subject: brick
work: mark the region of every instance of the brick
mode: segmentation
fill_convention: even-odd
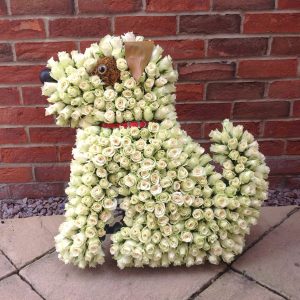
[[[264,93],[265,84],[262,82],[222,82],[218,83],[209,83],[207,86],[207,91],[206,96],[207,100],[246,100],[259,99],[263,97]]]
[[[25,132],[24,128],[0,128],[0,144],[19,144],[26,143],[27,141],[26,133]]]
[[[24,86],[23,88],[22,86],[23,102],[26,105],[44,104],[44,105],[48,103],[46,99],[48,98],[44,96],[42,96],[41,91],[41,87],[39,86]]]
[[[268,180],[269,184],[269,188],[272,189],[277,189],[275,190],[282,189],[285,187],[286,182],[286,178],[282,176],[275,176],[269,175]]]
[[[110,33],[110,22],[109,18],[99,17],[90,17],[88,18],[65,18],[67,19],[62,18],[49,21],[49,31],[50,37],[77,37],[75,38],[82,37],[86,38],[89,37],[98,37]]]
[[[12,14],[15,15],[39,15],[44,14],[42,15],[61,14],[59,15],[67,14],[71,14],[72,12],[72,2],[69,0],[52,0],[49,4],[49,0],[26,0],[25,2],[22,0],[11,0],[10,2]]]
[[[181,128],[186,131],[188,135],[192,137],[194,139],[198,139],[202,138],[202,134],[201,133],[202,129],[202,124],[200,123],[190,123],[186,124],[181,124]]]
[[[300,129],[299,131],[300,125],[300,120],[287,120],[283,121],[268,121],[265,123],[264,134],[265,137],[279,138],[296,137],[300,137]]]
[[[72,160],[72,150],[73,146],[60,146],[59,149],[59,161],[64,162],[68,162]]]
[[[234,125],[240,125],[244,126],[244,129],[249,131],[251,133],[256,137],[260,136],[259,135],[260,122],[250,122],[236,121],[235,120]],[[221,123],[220,122],[218,123],[205,123],[204,126],[204,138],[209,138],[209,134],[211,131],[212,130],[219,129],[219,131],[222,127]]]
[[[248,33],[296,33],[300,32],[300,13],[266,13],[262,14],[245,14],[244,27],[243,32]]]
[[[265,55],[267,50],[268,44],[268,38],[224,38],[220,39],[213,39],[208,41],[208,50],[207,57],[239,57],[256,56],[260,56]]]
[[[136,34],[147,36],[157,36],[176,35],[176,16],[142,16],[144,17],[138,16],[123,16],[121,17],[115,17],[115,34],[122,34],[125,32],[132,31],[133,27]]]
[[[11,20],[4,19],[0,20],[0,39],[3,40],[11,40],[26,39],[43,38],[47,35],[45,35],[45,30],[43,21],[40,19],[33,19]]]
[[[265,119],[270,118],[285,117],[289,116],[290,104],[288,101],[270,101],[266,102],[238,102],[234,104],[233,115],[234,118],[247,119]]]
[[[99,39],[93,39],[95,40],[89,39],[91,40],[84,41],[80,41],[80,51],[83,52],[84,52],[86,48],[91,47],[89,46],[93,43],[98,43],[99,41]]]
[[[70,176],[70,167],[68,166],[53,165],[51,166],[36,166],[34,169],[36,181],[44,182],[63,181],[68,181]]]
[[[240,27],[241,17],[236,14],[228,14],[226,15],[188,15],[180,16],[180,22],[179,31],[180,33],[197,34],[201,33],[204,34],[230,33],[240,33]]]
[[[193,81],[202,80],[215,80],[230,79],[234,77],[235,67],[235,63],[196,63],[194,64],[179,64],[179,70],[180,80],[189,80]]]
[[[174,59],[198,59],[204,57],[204,41],[202,40],[196,39],[198,40],[163,40],[155,41],[155,44],[159,44],[164,50],[164,55],[169,55]]]
[[[219,103],[217,104],[213,103],[207,104],[209,103],[203,103],[199,104],[177,104],[176,106],[178,114],[178,117],[180,121],[191,121],[214,120],[219,120],[230,117],[231,106],[231,103]]]
[[[31,167],[1,167],[0,170],[0,182],[2,183],[21,182],[25,182],[32,181],[32,172]]]
[[[289,80],[287,81],[276,81],[270,84],[269,91],[269,97],[272,98],[285,98],[289,99],[296,98],[300,98],[300,80]]]
[[[153,0],[147,0],[146,5],[146,11],[151,12],[173,12],[194,11],[204,11],[209,10],[210,6],[210,1],[208,0],[188,1],[190,0],[175,0],[171,1],[167,0],[159,0],[161,1]]]
[[[0,3],[0,16],[7,15],[7,7],[6,2],[5,0],[1,0]]]
[[[267,160],[267,164],[270,168],[272,176],[273,175],[287,175],[300,174],[300,160],[291,158],[292,159],[286,158],[268,158]]]
[[[121,1],[115,0],[104,0],[100,1],[96,0],[79,0],[78,3],[79,13],[100,13],[104,14],[111,13],[131,13],[136,12],[141,10],[142,5],[142,1],[140,0],[125,0]]]
[[[37,198],[50,197],[65,196],[64,189],[64,183],[31,183],[27,184],[17,184],[11,185],[9,186],[10,198],[14,199],[18,199],[26,197],[27,198]]]
[[[7,163],[23,163],[44,162],[53,162],[57,161],[57,151],[56,147],[52,147],[48,146],[46,147],[29,147],[1,148],[0,151],[1,161]]]
[[[300,177],[297,177],[293,176],[291,177],[287,177],[286,180],[286,186],[285,186],[286,188],[291,190],[292,189],[299,189],[300,183]]]
[[[16,105],[20,104],[19,97],[19,92],[17,88],[0,88],[0,105]]]
[[[2,84],[27,83],[39,83],[39,74],[42,68],[41,66],[35,65],[33,66],[15,65],[13,66],[0,66],[0,81]]]
[[[34,43],[18,43],[15,45],[17,60],[20,61],[38,61],[42,60],[44,61],[48,60],[52,56],[56,58],[57,56],[57,52],[62,51],[70,52],[77,48],[75,42],[36,42]]]
[[[74,144],[75,142],[75,130],[70,128],[47,127],[34,127],[29,129],[30,141],[33,143],[57,143],[70,144],[68,143]]]
[[[274,7],[275,1],[273,0],[213,0],[213,10],[221,10],[219,11],[226,10],[258,10],[273,9]]]
[[[284,145],[285,145],[284,141],[280,140],[273,140],[269,141],[259,141],[259,149],[264,155],[269,156],[273,156],[282,155],[284,152]]]
[[[300,101],[296,101],[294,102],[293,111],[293,116],[300,117]]]
[[[13,60],[13,55],[11,45],[7,43],[1,43],[0,46],[0,62],[9,62]]]
[[[300,155],[300,140],[288,140],[287,143],[286,154],[291,155]]]
[[[178,83],[176,86],[176,100],[179,101],[199,101],[203,100],[204,87],[203,84],[188,84]]]
[[[272,45],[271,54],[276,55],[300,55],[300,37],[274,37],[273,40]]]
[[[42,107],[8,107],[6,108],[0,108],[0,124],[5,124],[5,125],[9,124],[14,125],[31,125],[52,124],[54,119],[50,116],[45,117],[45,109]]]
[[[299,9],[300,7],[300,2],[296,0],[278,0],[278,9]]]
[[[238,68],[238,77],[243,78],[275,78],[288,77],[292,77],[297,75],[297,59],[283,59],[281,60],[256,60],[240,61]]]

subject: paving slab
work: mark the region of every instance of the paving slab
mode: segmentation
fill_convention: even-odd
[[[241,275],[233,271],[229,271],[216,280],[215,282],[202,292],[199,296],[194,299],[199,300],[217,299],[228,300],[238,299],[247,300],[251,300],[255,299],[264,300],[280,300],[285,298],[277,295],[271,291],[261,286]]]
[[[6,276],[10,274],[15,271],[16,271],[15,267],[11,264],[9,260],[0,252],[0,279],[1,279]]]
[[[41,300],[42,298],[26,283],[17,275],[13,275],[11,276],[6,278],[0,281],[0,299],[7,300]]]
[[[94,269],[81,270],[75,267],[69,265],[65,265],[57,259],[57,253],[52,253],[28,266],[21,270],[21,275],[24,276],[41,295],[48,300],[69,299],[75,300],[78,299],[127,300],[145,299],[149,300],[166,299],[185,299],[194,293],[202,286],[208,282],[225,269],[225,265],[213,266],[214,265],[195,266],[190,268],[182,267],[160,268],[153,269],[148,267],[142,268],[133,268],[121,270],[117,268],[116,263],[108,254],[105,264]]]
[[[245,273],[257,281],[286,296],[291,299],[299,299],[300,291],[300,210],[298,210],[279,226],[272,231],[243,255],[233,264],[233,268]]]
[[[53,239],[58,229],[59,224],[63,221],[62,216],[52,216],[50,217],[37,217],[18,219],[14,219],[4,220],[0,222],[0,248],[11,260],[15,264],[17,268],[19,268],[51,249],[54,245],[54,241]]]

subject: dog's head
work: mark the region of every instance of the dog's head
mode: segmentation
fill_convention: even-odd
[[[82,53],[73,50],[70,55],[65,52],[58,53],[58,62],[51,58],[47,65],[50,69],[50,76],[57,82],[45,82],[42,88],[43,94],[48,96],[48,100],[51,104],[46,110],[47,115],[53,114],[57,116],[56,123],[61,126],[84,127],[101,123],[119,123],[136,120],[157,121],[177,118],[174,110],[175,92],[175,84],[178,76],[172,65],[171,56],[162,56],[163,49],[151,41],[145,41],[143,37],[135,36],[132,32],[119,37],[108,35],[101,39],[99,43],[94,43]]]

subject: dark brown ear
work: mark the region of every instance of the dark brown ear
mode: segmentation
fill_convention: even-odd
[[[138,41],[134,42],[125,42],[125,58],[130,71],[135,80],[138,81],[142,74],[145,68],[149,62],[150,61],[154,45],[155,44],[151,41]]]

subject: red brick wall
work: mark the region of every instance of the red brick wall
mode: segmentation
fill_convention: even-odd
[[[180,73],[180,82],[178,86],[178,107],[179,118],[183,125],[192,136],[207,146],[207,137],[210,130],[218,126],[223,118],[230,118],[245,125],[260,141],[262,151],[267,155],[272,171],[272,187],[295,187],[300,184],[300,82],[299,73],[300,37],[300,0],[148,0],[73,0],[0,0],[0,165],[0,198],[38,197],[63,194],[63,185],[68,179],[70,154],[74,139],[74,130],[55,127],[52,117],[44,117],[45,100],[40,95],[38,73],[48,58],[60,50],[84,49],[89,43],[108,33],[120,34],[131,30],[160,42],[173,57]]]

